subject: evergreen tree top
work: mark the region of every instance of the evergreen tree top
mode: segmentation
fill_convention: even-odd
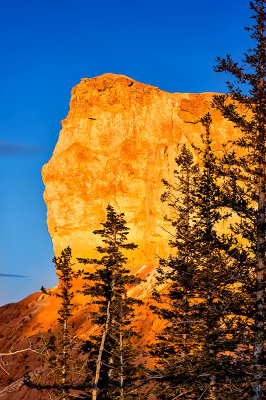
[[[230,54],[224,58],[217,57],[217,66],[213,69],[217,72],[223,72],[228,73],[232,78],[231,82],[226,82],[229,91],[229,95],[214,95],[213,106],[221,111],[224,117],[231,121],[245,133],[250,136],[243,141],[238,143],[244,147],[248,145],[252,147],[259,141],[255,139],[254,132],[262,131],[265,126],[265,108],[266,104],[265,87],[265,62],[266,58],[265,49],[266,40],[265,35],[265,18],[266,16],[264,0],[257,0],[250,3],[250,7],[254,14],[250,17],[256,21],[252,27],[245,27],[246,30],[251,32],[251,37],[255,43],[255,46],[246,52],[240,63],[233,60]],[[252,111],[252,118],[248,118],[244,113],[240,113],[236,105],[232,102],[227,102],[228,96],[239,104],[243,104],[248,110]]]
[[[107,213],[106,222],[102,223],[103,229],[95,230],[94,229],[93,233],[102,237],[102,241],[108,246],[117,246],[123,248],[129,249],[133,249],[137,247],[137,245],[130,243],[125,244],[124,242],[127,240],[127,236],[129,233],[129,229],[126,225],[126,222],[124,217],[124,213],[117,214],[112,206],[108,204],[107,209]],[[105,248],[98,247],[97,249],[102,249],[104,253]]]

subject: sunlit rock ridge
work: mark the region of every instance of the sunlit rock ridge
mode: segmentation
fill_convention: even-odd
[[[95,247],[99,244],[99,238],[92,234],[93,230],[98,228],[105,218],[106,205],[111,204],[117,212],[124,212],[131,231],[129,239],[139,245],[138,249],[128,254],[131,268],[135,271],[143,265],[152,266],[158,262],[158,256],[166,256],[169,236],[164,229],[163,217],[167,211],[162,205],[160,198],[163,188],[161,178],[169,178],[173,170],[178,145],[185,143],[200,145],[203,129],[199,120],[210,108],[213,93],[191,94],[165,92],[156,87],[141,83],[125,76],[108,73],[92,79],[84,79],[72,90],[69,113],[62,123],[62,129],[51,159],[41,170],[45,187],[44,197],[47,207],[47,221],[56,256],[65,246],[71,245],[74,256],[83,257],[93,256]],[[224,121],[219,113],[211,110],[214,122],[212,129],[216,150],[221,149],[221,144],[233,136],[232,126]]]

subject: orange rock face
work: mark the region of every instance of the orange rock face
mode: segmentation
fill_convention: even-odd
[[[48,228],[53,241],[55,254],[58,255],[64,247],[71,245],[74,256],[83,257],[92,256],[97,243],[92,231],[99,228],[101,222],[105,220],[105,208],[110,203],[117,212],[123,212],[130,228],[130,239],[138,245],[138,249],[129,255],[131,268],[135,271],[144,265],[153,266],[157,264],[158,257],[167,255],[169,235],[163,229],[163,218],[167,211],[160,201],[160,196],[163,191],[162,178],[169,178],[174,168],[174,162],[179,144],[201,143],[200,136],[203,130],[199,120],[210,108],[212,93],[194,94],[167,93],[151,86],[140,83],[121,75],[106,74],[96,78],[84,79],[72,90],[69,114],[62,123],[62,129],[52,157],[42,170],[43,179],[45,186],[44,198],[47,205],[47,218]],[[233,136],[232,126],[225,122],[220,115],[212,110],[214,123],[213,128],[216,149],[221,149],[221,144],[227,139]]]
[[[170,228],[162,220],[168,209],[160,202],[160,196],[164,190],[161,179],[170,179],[175,166],[175,158],[180,144],[195,144],[200,146],[203,129],[199,121],[207,111],[211,112],[213,120],[212,130],[215,151],[221,150],[222,144],[236,135],[236,130],[218,113],[210,108],[213,93],[194,94],[168,93],[151,86],[140,83],[122,75],[106,74],[92,79],[83,79],[72,91],[69,114],[62,123],[62,129],[52,157],[43,168],[42,172],[45,189],[44,198],[47,205],[47,223],[53,242],[55,254],[59,255],[62,249],[69,245],[72,249],[74,257],[90,257],[96,255],[95,248],[99,243],[92,231],[99,228],[106,216],[106,205],[111,204],[117,212],[124,212],[130,231],[129,240],[138,244],[138,249],[128,253],[129,265],[133,271],[144,276],[148,279],[132,290],[134,295],[144,300],[149,297],[155,278],[154,270],[158,262],[158,256],[162,257],[167,256],[169,235],[165,230]],[[55,298],[48,298],[39,293],[33,295],[19,303],[2,307],[0,317],[0,352],[8,350],[13,344],[17,348],[24,348],[28,346],[28,337],[35,343],[39,333],[56,324],[58,303]],[[35,390],[29,390],[21,386],[21,378],[26,370],[34,370],[43,363],[32,354],[15,359],[5,368],[10,375],[0,368],[0,400],[41,399],[42,395]],[[152,341],[154,333],[159,329],[159,321],[155,320],[148,308],[143,307],[137,310],[138,327],[146,341]],[[78,294],[75,299],[75,306],[73,318],[77,334],[84,338],[90,328],[86,315],[88,308],[82,295]],[[80,286],[80,281],[76,281],[75,287]]]

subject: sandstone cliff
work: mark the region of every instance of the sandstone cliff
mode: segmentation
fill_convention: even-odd
[[[92,233],[105,218],[106,205],[110,204],[119,212],[123,212],[131,230],[129,239],[138,244],[138,249],[128,254],[130,268],[148,279],[133,290],[134,294],[143,299],[148,298],[154,281],[154,270],[158,262],[158,255],[162,257],[167,254],[169,236],[165,229],[163,218],[167,210],[160,202],[160,196],[163,190],[161,179],[171,177],[178,145],[183,143],[200,145],[200,136],[203,131],[199,120],[210,108],[213,93],[194,94],[168,93],[121,75],[106,74],[92,79],[83,79],[72,91],[69,114],[62,123],[62,129],[51,159],[43,168],[42,172],[45,185],[44,199],[47,205],[47,218],[48,228],[53,241],[55,254],[59,255],[63,248],[70,245],[76,258],[95,255],[96,239]],[[0,317],[0,352],[7,350],[14,344],[18,348],[27,348],[29,337],[33,343],[38,340],[39,334],[55,324],[57,316],[57,300],[49,298],[37,293],[19,303],[2,307]],[[0,369],[0,400],[39,399],[43,397],[37,391],[21,388],[21,378],[26,370],[32,370],[40,366],[42,362],[32,354],[23,354],[5,367],[10,376]],[[211,110],[214,123],[212,128],[215,150],[221,150],[221,145],[236,134],[231,125],[223,120],[220,114]],[[83,297],[79,294],[75,300],[75,307],[73,319],[78,335],[84,338],[90,326],[86,318],[87,306]],[[147,308],[138,309],[139,327],[147,341],[151,340],[154,333],[158,328],[158,322],[153,319]]]
[[[91,256],[96,245],[95,237],[92,233],[105,218],[105,208],[109,203],[119,212],[123,211],[131,231],[130,239],[138,244],[138,248],[131,257],[130,264],[134,271],[144,265],[156,265],[157,255],[166,256],[169,235],[163,229],[163,218],[166,212],[160,201],[160,196],[163,190],[161,180],[172,174],[178,143],[200,143],[200,136],[203,130],[199,120],[210,108],[212,93],[194,94],[167,93],[151,86],[137,82],[123,75],[107,74],[91,79],[83,79],[72,91],[69,114],[62,122],[62,129],[52,157],[42,170],[43,179],[45,186],[44,198],[47,205],[47,221],[56,256],[66,245],[71,245],[75,256],[83,257]],[[216,149],[221,149],[221,144],[233,135],[232,127],[222,119],[221,115],[212,110],[214,123],[212,130],[214,134]]]

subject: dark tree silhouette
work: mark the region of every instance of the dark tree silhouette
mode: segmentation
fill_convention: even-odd
[[[169,242],[175,251],[168,259],[160,261],[158,284],[165,283],[168,287],[165,293],[154,293],[160,304],[152,309],[164,320],[166,325],[152,350],[152,354],[158,361],[159,367],[156,372],[160,377],[157,390],[160,400],[179,397],[185,399],[237,399],[244,398],[245,386],[245,377],[244,369],[246,362],[245,354],[237,350],[245,341],[245,329],[247,325],[246,310],[248,299],[240,286],[245,274],[240,263],[228,256],[226,250],[232,246],[231,240],[217,236],[217,224],[228,217],[222,213],[220,198],[220,188],[217,175],[216,160],[211,148],[210,129],[211,119],[208,113],[202,120],[205,130],[203,137],[204,150],[199,154],[202,166],[195,165],[192,154],[184,145],[176,161],[175,180],[173,184],[163,181],[167,189],[162,199],[167,202],[174,211],[173,217],[169,219],[175,230],[174,238]]]
[[[80,274],[73,271],[73,265],[71,261],[71,248],[67,247],[61,253],[61,257],[54,257],[53,261],[55,265],[59,280],[58,291],[52,291],[41,288],[43,293],[50,296],[55,296],[60,299],[61,305],[58,311],[58,331],[49,330],[47,339],[43,339],[43,345],[40,352],[46,356],[48,373],[31,377],[28,373],[24,378],[24,382],[28,387],[43,391],[47,390],[54,395],[57,400],[68,400],[73,398],[70,392],[72,390],[79,390],[82,386],[82,382],[78,383],[79,380],[78,365],[76,370],[76,364],[72,353],[74,346],[78,344],[74,337],[70,332],[69,324],[69,320],[72,315],[72,308],[73,304],[71,302],[74,296],[72,289],[72,280]]]
[[[240,129],[242,136],[233,143],[235,150],[233,151],[228,149],[223,161],[224,167],[223,172],[227,179],[228,190],[227,206],[236,212],[242,221],[235,229],[235,233],[243,237],[247,244],[250,266],[254,276],[254,284],[250,289],[253,294],[253,330],[254,334],[250,343],[253,347],[254,357],[254,400],[259,400],[263,398],[264,365],[265,361],[264,347],[265,335],[264,329],[265,315],[265,182],[266,175],[265,162],[265,108],[266,104],[265,85],[265,0],[255,0],[249,4],[253,14],[251,18],[255,21],[252,27],[246,29],[251,32],[251,37],[255,43],[254,48],[247,50],[241,64],[234,62],[230,54],[224,59],[218,58],[218,65],[214,68],[218,72],[225,72],[231,74],[232,80],[228,83],[229,95],[215,96],[213,105],[221,111],[222,115]]]
[[[133,347],[132,340],[136,334],[132,324],[134,320],[134,306],[143,302],[127,295],[127,289],[141,281],[131,273],[129,269],[125,266],[127,259],[121,250],[134,250],[136,245],[132,243],[127,243],[127,237],[129,233],[123,213],[117,214],[110,204],[107,208],[107,217],[106,222],[102,223],[102,229],[93,231],[95,235],[100,235],[104,244],[97,247],[97,251],[103,256],[99,259],[77,259],[84,264],[93,264],[97,268],[92,272],[84,272],[84,278],[86,282],[83,288],[83,294],[92,298],[91,303],[97,306],[97,310],[91,313],[92,322],[100,328],[100,333],[92,335],[84,348],[88,353],[89,365],[93,370],[93,374],[89,376],[88,381],[92,381],[92,399],[111,399],[128,400],[140,398],[138,387],[136,383],[138,376],[138,372],[141,368],[136,369],[137,352]]]

